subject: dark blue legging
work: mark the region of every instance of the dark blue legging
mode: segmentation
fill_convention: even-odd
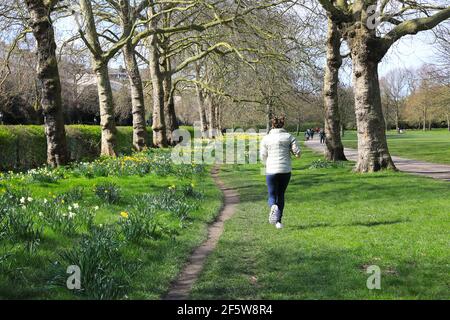
[[[280,211],[280,218],[278,222],[281,222],[281,220],[284,208],[285,200],[285,192],[289,183],[291,177],[291,173],[283,173],[279,174],[272,174],[266,175],[266,179],[268,190],[268,194],[269,196],[268,201],[269,207],[275,204],[277,205]]]

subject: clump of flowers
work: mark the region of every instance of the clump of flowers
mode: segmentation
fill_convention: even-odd
[[[52,183],[56,182],[64,177],[64,175],[61,171],[53,169],[46,167],[41,167],[43,168],[33,169],[29,170],[25,175],[30,181],[33,181],[47,183]]]
[[[96,186],[94,191],[97,196],[98,197],[102,200],[110,204],[115,204],[119,202],[120,198],[120,188],[116,184],[107,182],[108,183],[103,183]]]
[[[344,166],[344,163],[342,162],[334,162],[322,159],[317,159],[312,162],[309,168],[310,169],[317,169],[336,168],[340,168]]]

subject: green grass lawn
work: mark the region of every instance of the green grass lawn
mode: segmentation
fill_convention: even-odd
[[[170,283],[177,275],[190,252],[207,237],[206,225],[216,217],[221,203],[221,194],[209,174],[198,176],[193,175],[181,177],[170,172],[166,174],[124,175],[100,176],[88,177],[76,174],[71,170],[65,170],[65,177],[54,182],[29,181],[28,175],[23,179],[19,177],[0,181],[0,197],[9,188],[26,191],[33,201],[22,199],[29,207],[30,213],[34,204],[44,200],[62,202],[59,197],[69,193],[76,188],[82,188],[80,199],[76,201],[80,209],[97,207],[92,227],[87,228],[83,227],[74,234],[68,235],[42,222],[36,213],[30,215],[39,227],[43,226],[43,232],[37,247],[34,251],[27,250],[22,241],[8,236],[9,225],[0,200],[0,299],[74,299],[99,298],[98,293],[112,292],[108,287],[109,280],[114,279],[112,291],[120,288],[122,282],[126,284],[117,298],[146,299],[158,299],[167,292]],[[130,241],[118,225],[122,212],[129,212],[130,223],[138,211],[132,208],[136,203],[136,197],[147,195],[167,194],[189,186],[203,196],[197,200],[187,199],[188,203],[197,203],[189,212],[187,218],[178,220],[170,210],[157,212],[157,221],[161,224],[160,237],[140,237],[138,241]],[[91,280],[92,291],[76,292],[69,290],[65,286],[67,277],[66,270],[68,262],[63,263],[62,255],[65,251],[78,248],[83,236],[95,233],[100,236],[92,240],[80,259],[85,269],[94,268],[89,275],[99,274],[100,265],[96,260],[111,257],[111,261],[104,261],[111,274],[106,274],[107,279]],[[115,183],[120,189],[120,197],[117,203],[107,203],[95,194],[96,184]],[[74,206],[73,201],[58,204],[60,211],[69,206]],[[22,216],[20,205],[11,213],[15,216]],[[113,239],[103,232],[114,227]],[[98,248],[103,240],[107,251],[102,253]],[[135,221],[139,224],[148,221],[144,219]],[[81,284],[83,289],[86,281],[82,277]],[[121,255],[118,259],[116,253],[116,246]],[[41,216],[47,216],[49,212],[43,212]],[[168,227],[172,231],[164,233]],[[107,167],[102,163],[102,168]],[[146,203],[140,204],[145,207]]]
[[[255,165],[239,166],[224,166],[220,175],[228,185],[237,188],[241,196],[241,202],[234,217],[226,223],[225,230],[216,250],[209,258],[203,272],[192,293],[193,299],[432,299],[448,299],[450,295],[450,252],[449,248],[450,212],[450,184],[400,173],[385,172],[361,175],[351,173],[352,163],[339,168],[309,169],[312,160],[319,159],[310,151],[305,149],[303,158],[294,162],[293,178],[288,189],[283,230],[278,230],[268,224],[265,179],[260,173],[260,167]],[[381,290],[369,290],[366,285],[367,278],[366,267],[376,265],[382,269]]]
[[[392,155],[413,159],[421,160],[436,163],[450,164],[450,132],[445,129],[434,129],[431,131],[425,131],[427,132],[409,130],[403,134],[399,134],[395,131],[389,131],[387,135],[389,149]],[[357,149],[357,137],[355,131],[347,131],[343,139],[344,146]]]

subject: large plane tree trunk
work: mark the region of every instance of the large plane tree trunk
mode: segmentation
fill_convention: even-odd
[[[156,34],[151,34],[148,39],[149,47],[149,67],[152,84],[153,112],[153,127],[152,125],[153,133],[153,146],[156,147],[163,148],[168,147],[166,123],[164,111],[164,99],[163,76],[160,65],[160,55],[158,47],[158,39]],[[154,30],[157,29],[157,19],[153,18],[150,22],[150,28]],[[149,8],[149,15],[151,18],[154,14],[154,8]]]
[[[114,55],[110,55],[110,58],[105,58],[105,53],[101,48],[99,37],[97,32],[94,13],[91,1],[85,0],[80,0],[80,7],[85,19],[85,36],[82,37],[83,41],[87,44],[92,56],[93,64],[93,69],[96,75],[99,101],[100,123],[102,131],[101,140],[101,156],[116,156],[116,137],[117,131],[115,121],[115,109],[108,69],[108,64],[109,60]]]
[[[124,58],[129,79],[131,95],[133,127],[133,146],[135,150],[142,151],[147,145],[147,140],[148,138],[146,129],[144,96],[143,89],[142,80],[139,68],[133,46],[129,43],[124,48]]]
[[[342,64],[342,59],[340,54],[341,40],[341,35],[337,27],[329,17],[328,22],[327,49],[327,60],[325,68],[324,85],[325,126],[326,140],[325,158],[331,161],[345,161],[347,160],[344,154],[344,148],[341,140],[340,127],[341,129],[338,96],[339,70]]]
[[[94,69],[96,76],[99,101],[100,117],[100,123],[102,131],[101,142],[101,156],[116,156],[115,146],[116,148],[116,137],[117,131],[115,121],[115,115],[113,97],[107,64],[102,62],[96,62]]]
[[[355,99],[355,110],[358,134],[358,158],[355,170],[357,172],[373,172],[385,169],[396,169],[389,152],[386,137],[384,119],[382,109],[378,72],[379,56],[376,55],[377,48],[373,48],[378,44],[371,41],[371,35],[365,27],[357,28],[350,42],[351,53],[353,66],[353,80]]]
[[[171,65],[170,58],[166,58],[163,64],[164,70],[163,90],[164,92],[164,111],[166,123],[167,138],[169,145],[173,145],[177,142],[172,140],[172,133],[179,128],[178,122],[176,114],[174,97],[172,91],[172,80]]]
[[[143,151],[147,146],[148,135],[146,129],[144,96],[142,80],[136,57],[135,46],[130,38],[124,46],[123,51],[125,64],[129,80],[132,111],[133,133],[133,148],[137,151]],[[119,4],[121,11],[120,17],[124,35],[125,34],[130,34],[133,28],[133,24],[136,22],[138,13],[130,6],[130,0],[121,0]]]
[[[41,105],[43,110],[45,131],[47,143],[47,162],[50,166],[54,167],[66,164],[68,160],[66,139],[62,106],[61,87],[57,60],[55,51],[56,47],[52,22],[50,17],[51,9],[46,6],[43,0],[25,0],[30,17],[29,22],[37,43],[38,77],[41,87]]]

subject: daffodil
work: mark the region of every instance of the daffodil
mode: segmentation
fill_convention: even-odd
[[[120,213],[120,216],[123,218],[127,219],[129,217],[129,213],[125,211],[124,211]]]

